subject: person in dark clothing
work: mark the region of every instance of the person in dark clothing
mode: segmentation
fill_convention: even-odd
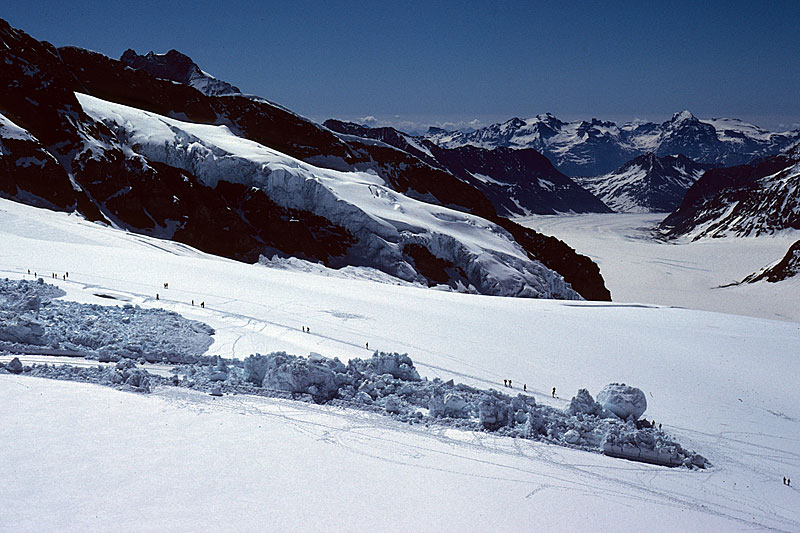
[[[508,387],[508,380],[506,379],[504,379],[504,387]]]
[[[557,387],[553,387],[552,390],[552,397],[555,398],[556,388]]]
[[[159,295],[160,294],[156,293],[156,300],[159,300]]]
[[[523,386],[523,391],[526,392],[527,390],[527,386],[525,383]]]
[[[204,301],[201,301],[200,305],[202,309],[203,307],[204,309]]]

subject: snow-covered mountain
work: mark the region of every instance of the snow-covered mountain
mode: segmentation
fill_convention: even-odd
[[[69,47],[58,50],[2,23],[0,29],[3,79],[17,80],[0,88],[0,99],[8,141],[4,143],[5,195],[20,201],[83,213],[88,218],[143,233],[186,242],[210,252],[253,262],[262,254],[296,255],[332,266],[370,265],[400,279],[508,295],[577,297],[609,299],[596,265],[555,239],[544,237],[498,216],[484,195],[449,173],[433,168],[405,152],[364,139],[342,139],[323,127],[265,100],[233,94],[212,98],[185,84],[164,80],[93,52]],[[37,154],[53,185],[42,187],[42,173],[15,172],[31,153]],[[12,144],[25,151],[10,155]],[[562,271],[568,283],[552,270]]]
[[[531,148],[517,150],[501,147],[490,149],[480,148],[468,145],[455,148],[443,148],[426,139],[415,138],[392,128],[370,128],[352,123],[329,119],[323,125],[336,132],[379,140],[414,155],[432,166],[449,172],[483,193],[492,203],[496,211],[502,216],[526,216],[534,214],[609,212],[608,207],[571,179],[560,172],[540,153]]]
[[[610,173],[598,176],[573,179],[590,191],[615,211],[632,213],[671,212],[678,207],[686,192],[708,167],[681,155],[659,157],[651,152],[637,157]]]
[[[594,176],[609,173],[635,157],[651,152],[658,156],[683,155],[697,162],[714,166],[728,166],[746,163],[754,158],[775,155],[788,147],[800,137],[800,130],[777,133],[767,131],[736,119],[715,118],[701,121],[688,111],[681,111],[662,123],[627,123],[622,125],[600,120],[565,122],[548,113],[525,120],[516,118],[468,133],[431,128],[425,137],[440,146],[450,148],[468,145],[486,148],[504,147],[517,148],[534,148],[550,159],[559,170],[570,176]]]
[[[754,236],[769,234],[789,228],[800,229],[800,146],[796,146],[785,154],[769,157],[752,164],[709,170],[688,190],[679,208],[667,217],[659,226],[662,235],[667,238],[687,237],[693,239],[705,237]]]
[[[143,70],[156,77],[170,80],[190,86],[209,96],[216,96],[236,94],[242,94],[238,88],[203,71],[199,67],[191,58],[174,49],[164,54],[155,54],[152,50],[145,55],[140,55],[131,49],[127,49],[119,60],[133,68]]]

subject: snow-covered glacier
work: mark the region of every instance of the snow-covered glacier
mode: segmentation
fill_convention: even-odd
[[[459,289],[494,295],[567,299],[581,298],[561,276],[528,256],[507,231],[480,217],[412,199],[389,188],[381,177],[369,172],[344,172],[319,168],[249,140],[236,136],[227,126],[189,123],[99,99],[88,95],[75,93],[85,112],[111,129],[123,150],[132,150],[148,159],[182,169],[193,174],[206,185],[213,187],[220,181],[238,183],[263,190],[274,202],[283,207],[311,212],[347,229],[357,240],[346,257],[347,264],[376,268],[403,280],[417,282],[427,281],[408,254],[409,247],[425,247],[446,270]]]

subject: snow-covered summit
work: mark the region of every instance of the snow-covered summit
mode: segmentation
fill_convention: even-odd
[[[650,152],[630,161],[614,171],[600,176],[574,179],[589,190],[615,211],[633,213],[670,212],[677,208],[689,188],[703,173],[707,167],[681,155],[659,157]]]

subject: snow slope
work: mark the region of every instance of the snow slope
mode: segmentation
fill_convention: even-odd
[[[767,265],[779,261],[793,242],[800,238],[800,231],[785,231],[769,236],[721,239],[704,239],[694,242],[685,239],[669,243],[651,238],[653,230],[664,216],[656,214],[615,214],[611,215],[582,215],[555,217],[531,217],[517,221],[540,232],[562,239],[597,262],[615,301],[675,306],[773,319],[800,322],[800,280],[792,279],[779,283],[762,282],[729,287]]]
[[[643,527],[654,530],[800,529],[800,493],[781,484],[781,476],[800,477],[800,391],[796,386],[800,332],[798,324],[650,305],[503,298],[443,292],[250,265],[209,256],[182,245],[106,228],[69,216],[4,201],[0,201],[0,276],[16,279],[69,270],[69,279],[53,280],[70,300],[109,304],[99,293],[119,295],[121,301],[147,307],[161,307],[209,324],[217,332],[209,353],[240,357],[279,349],[302,355],[314,352],[346,359],[371,355],[367,348],[409,352],[421,374],[498,390],[504,378],[527,386],[538,402],[563,408],[581,386],[596,395],[607,382],[623,381],[647,392],[647,413],[681,441],[706,456],[715,466],[703,472],[639,464],[556,446],[442,428],[410,426],[367,413],[274,399],[228,396],[219,399],[175,389],[159,389],[148,397],[89,385],[0,375],[0,500],[5,503],[0,530],[111,529],[121,530],[274,529],[472,530],[476,529],[611,530]],[[205,301],[205,309],[190,305],[190,299]],[[559,398],[549,397],[555,385]]]
[[[129,145],[146,158],[191,172],[207,185],[213,188],[220,179],[264,190],[272,200],[283,207],[311,212],[349,230],[359,240],[351,253],[371,266],[407,281],[424,281],[403,256],[407,245],[425,245],[436,257],[448,261],[467,274],[465,281],[483,293],[533,297],[556,297],[575,299],[581,298],[561,277],[530,258],[505,230],[479,217],[412,199],[385,186],[383,179],[370,172],[343,172],[315,167],[254,142],[232,134],[228,127],[184,122],[81,94],[75,94],[86,113],[109,126],[123,145]]]

